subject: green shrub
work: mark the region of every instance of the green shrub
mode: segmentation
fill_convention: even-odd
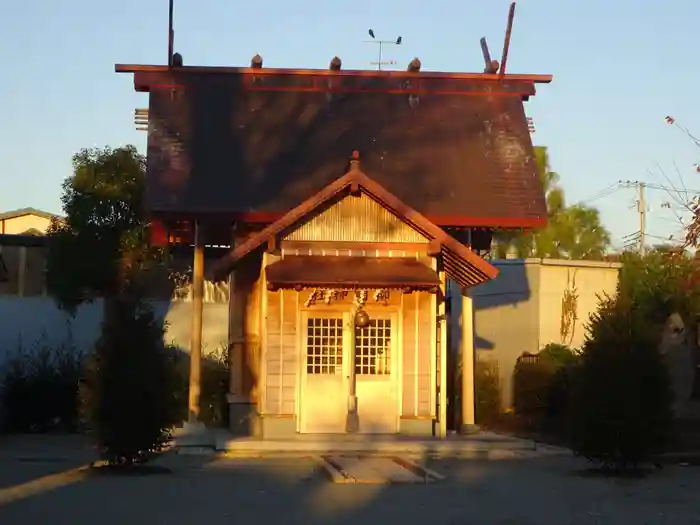
[[[164,329],[149,307],[140,302],[124,299],[112,300],[107,307],[101,335],[95,346],[95,352],[88,361],[86,379],[81,388],[83,412],[89,430],[94,437],[102,458],[111,464],[132,464],[146,459],[148,454],[159,450],[169,439],[172,426],[178,421],[177,372],[171,353],[163,342]]]
[[[564,432],[570,405],[572,379],[576,370],[576,361],[568,364],[563,365],[556,369],[550,380],[549,388],[547,394],[547,398],[545,414],[545,423],[552,427],[553,430],[557,429]]]
[[[541,430],[553,431],[558,433],[564,431],[566,416],[568,411],[570,376],[578,356],[566,345],[552,343],[547,345],[537,354],[524,354],[517,362],[514,373],[514,405],[516,415],[524,417]]]
[[[574,451],[605,468],[620,471],[635,469],[644,463],[654,460],[669,445],[672,417],[671,408],[672,394],[668,373],[658,349],[660,327],[650,321],[634,303],[628,300],[602,299],[598,312],[592,316],[571,392],[571,440]]]
[[[225,345],[209,354],[202,355],[200,387],[200,413],[199,420],[209,426],[228,426],[228,403],[227,399],[229,376],[229,369],[228,352]],[[169,347],[177,372],[176,402],[179,421],[186,421],[188,416],[189,366],[189,355],[181,351],[173,344]]]
[[[513,402],[516,415],[539,421],[543,418],[547,407],[550,386],[557,367],[552,361],[545,359],[540,359],[538,355],[524,354],[518,360],[515,367],[513,377]]]
[[[549,343],[542,348],[538,355],[540,359],[547,359],[551,362],[558,365],[568,365],[575,362],[577,355],[569,346],[556,343]]]
[[[228,349],[224,346],[203,357],[200,408],[200,418],[205,424],[215,426],[227,426],[229,421],[228,403],[227,398],[229,379]]]
[[[501,407],[501,391],[497,363],[481,360],[476,360],[474,373],[476,406],[475,407],[475,419],[477,424],[483,424],[487,425],[497,423],[500,418],[502,412]]]
[[[547,430],[559,433],[565,431],[570,401],[571,378],[576,369],[579,355],[568,346],[554,343],[550,343],[544,347],[539,354],[540,360],[548,361],[553,372],[550,378],[546,394],[546,398],[544,420]]]
[[[27,348],[21,345],[15,352],[11,354],[0,370],[0,403],[4,412],[4,424],[8,432],[46,432],[55,430],[72,432],[77,430],[79,421],[78,385],[83,372],[83,355],[69,341],[52,348],[45,340],[40,340],[34,346]]]

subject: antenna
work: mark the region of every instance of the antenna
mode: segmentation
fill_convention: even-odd
[[[169,0],[168,30],[168,59],[167,63],[170,68],[173,64],[174,40],[173,17],[174,5],[174,0]]]
[[[373,39],[365,42],[366,43],[378,44],[378,60],[370,62],[373,65],[378,65],[378,70],[382,70],[382,65],[390,65],[397,64],[395,60],[382,61],[383,45],[402,45],[402,37],[398,36],[396,40],[377,40],[374,31],[371,29],[369,29],[368,34]]]

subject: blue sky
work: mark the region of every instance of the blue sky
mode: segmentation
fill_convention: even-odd
[[[554,74],[554,83],[539,87],[538,95],[525,106],[535,123],[534,143],[549,146],[552,169],[560,174],[569,202],[589,199],[618,180],[643,180],[668,185],[657,165],[679,186],[674,163],[680,168],[686,187],[700,190],[700,176],[691,169],[700,152],[684,134],[663,121],[668,114],[700,135],[700,108],[696,93],[700,78],[696,56],[700,1],[684,0],[645,3],[631,0],[522,0],[518,3],[508,68],[510,72]],[[71,173],[71,154],[84,147],[132,143],[143,149],[146,137],[133,129],[133,108],[147,105],[146,95],[134,93],[131,76],[114,74],[114,63],[165,63],[167,52],[167,0],[123,0],[116,2],[77,0],[7,0],[0,18],[0,60],[2,64],[0,138],[0,210],[30,206],[60,212],[60,182]],[[426,70],[477,71],[483,68],[478,39],[486,35],[495,56],[500,54],[509,1],[342,0],[326,1],[316,0],[239,2],[228,0],[176,0],[176,47],[188,64],[245,66],[256,52],[262,54],[268,67],[325,68],[334,54],[342,57],[344,68],[369,68],[377,50],[364,42],[371,26],[379,38],[403,37],[403,46],[389,48],[384,54],[402,68],[416,55]],[[591,202],[600,209],[616,243],[637,229],[637,215],[630,207],[636,195],[629,188]],[[664,192],[649,190],[648,234],[663,236],[679,231],[672,212],[660,206],[671,198]]]

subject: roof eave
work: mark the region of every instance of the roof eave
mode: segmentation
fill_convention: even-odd
[[[190,66],[172,67],[160,65],[115,64],[115,73],[197,73],[254,75],[258,76],[273,75],[354,77],[382,78],[391,77],[400,78],[405,77],[421,79],[440,79],[475,80],[491,82],[507,81],[512,82],[524,82],[536,84],[547,84],[552,82],[553,76],[548,74],[500,74],[455,72],[441,72],[423,71],[419,72],[375,70],[343,70],[313,69],[267,68],[208,66]],[[145,92],[149,91],[149,86],[135,86],[136,90]]]

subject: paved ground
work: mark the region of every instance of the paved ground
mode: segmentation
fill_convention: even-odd
[[[207,458],[169,454],[159,459],[160,466],[170,468],[173,473],[144,476],[90,476],[28,498],[0,506],[0,525],[47,523],[72,525],[93,524],[109,525],[224,523],[249,524],[385,524],[389,523],[442,525],[447,524],[575,525],[580,524],[683,524],[700,523],[700,468],[669,467],[649,479],[640,481],[615,481],[580,476],[575,471],[583,465],[571,458],[547,457],[495,461],[450,459],[426,460],[429,467],[447,476],[445,481],[427,485],[340,485],[331,483],[319,474],[319,463],[314,457],[261,459]],[[12,461],[0,454],[0,471],[15,470],[16,479],[23,481],[38,464]]]
[[[84,437],[73,435],[56,435],[50,436],[42,435],[0,436],[0,490],[44,476],[80,466],[95,459],[94,449]]]

